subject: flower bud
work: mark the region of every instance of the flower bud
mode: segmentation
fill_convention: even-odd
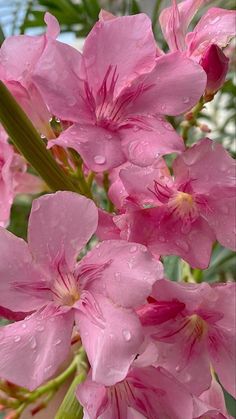
[[[215,94],[223,84],[227,73],[229,64],[229,60],[218,46],[212,43],[202,56],[200,63],[207,75],[206,97],[211,96]]]

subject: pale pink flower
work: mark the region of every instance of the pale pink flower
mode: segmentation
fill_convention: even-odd
[[[144,303],[156,280],[162,276],[162,264],[153,259],[144,246],[121,241],[109,241],[99,244],[77,264],[77,258],[80,251],[95,231],[97,226],[97,209],[94,203],[86,198],[70,192],[57,192],[56,194],[46,195],[34,201],[29,221],[28,243],[16,237],[4,229],[0,229],[0,306],[12,312],[29,314],[25,319],[1,328],[0,333],[0,377],[32,390],[54,374],[61,363],[66,359],[70,346],[72,329],[75,322],[81,336],[89,361],[93,368],[93,378],[107,385],[112,385],[125,377],[131,363],[136,356],[143,339],[143,331],[134,308]]]
[[[7,141],[7,136],[3,129],[0,126],[0,225],[5,227],[9,224],[11,206],[12,206],[15,196],[21,193],[38,193],[42,191],[44,187],[42,180],[38,177],[30,174],[26,172],[27,168],[26,162],[24,161],[23,157],[14,152],[13,148]]]
[[[157,58],[156,43],[152,32],[150,19],[144,14],[99,20],[95,25],[85,41],[83,55],[71,47],[56,41],[49,42],[36,66],[33,79],[53,114],[64,121],[68,121],[73,124],[56,139],[50,142],[50,147],[54,144],[75,149],[82,157],[87,167],[98,173],[118,166],[127,160],[145,166],[153,162],[158,155],[181,151],[185,148],[182,139],[165,119],[164,115],[178,115],[188,110],[198,101],[205,89],[206,79],[205,73],[200,66],[178,52]]]
[[[157,342],[158,353],[159,357],[156,363],[167,369],[181,381],[185,383],[194,395],[199,395],[210,387],[211,379],[210,367],[212,365],[218,376],[221,383],[229,393],[235,396],[236,392],[235,381],[236,350],[235,343],[235,283],[222,284],[210,286],[208,283],[194,284],[178,283],[162,279],[153,286],[152,299],[146,304],[138,309],[140,320],[149,335]]]
[[[236,248],[235,231],[235,162],[221,145],[208,139],[203,139],[183,153],[173,163],[173,177],[167,174],[166,170],[158,168],[157,164],[145,169],[138,167],[130,167],[120,170],[119,179],[111,187],[109,194],[111,199],[120,210],[120,214],[113,217],[113,221],[120,230],[120,237],[147,245],[154,255],[167,255],[172,254],[177,255],[189,262],[191,266],[204,269],[208,266],[214,241],[218,240],[222,245],[233,250]],[[112,232],[112,224],[103,219],[103,226],[107,223],[110,232]],[[98,234],[102,237],[101,229]]]
[[[91,371],[85,382],[79,385],[76,393],[79,401],[84,408],[84,418],[89,419],[160,419],[164,418],[179,419],[192,419],[193,411],[193,406],[192,397],[185,387],[163,368],[156,368],[152,367],[140,368],[132,367],[124,380],[112,386],[104,386],[91,380]]]
[[[221,48],[226,47],[230,41],[235,35],[235,26],[236,12],[233,10],[227,10],[220,8],[211,8],[202,16],[192,32],[187,33],[188,27],[199,8],[204,4],[204,0],[186,0],[179,3],[175,0],[172,1],[172,6],[164,9],[160,15],[159,21],[163,33],[171,51],[180,51],[184,52],[193,59],[199,61],[210,45],[214,44]]]
[[[45,13],[45,21],[47,24],[47,30],[45,34],[37,36],[21,35],[8,37],[3,43],[0,49],[0,78],[5,84],[23,108],[29,117],[41,133],[47,136],[51,133],[49,129],[49,120],[51,116],[45,103],[32,79],[32,74],[37,63],[46,46],[51,40],[56,38],[60,30],[57,20],[49,13]]]

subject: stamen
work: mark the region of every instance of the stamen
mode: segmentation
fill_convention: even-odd
[[[196,202],[193,196],[185,192],[181,192],[179,191],[176,193],[169,199],[168,204],[169,209],[172,210],[172,214],[174,211],[176,215],[184,221],[193,221],[197,218],[198,214],[198,210]]]

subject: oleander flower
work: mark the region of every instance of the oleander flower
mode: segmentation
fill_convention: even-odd
[[[162,264],[153,259],[144,246],[123,241],[107,241],[99,244],[77,263],[78,254],[96,230],[98,214],[96,206],[91,200],[71,192],[59,192],[43,196],[34,201],[29,221],[28,244],[23,240],[13,235],[4,229],[0,229],[0,306],[12,312],[28,315],[24,319],[1,328],[0,333],[0,377],[32,390],[54,374],[61,363],[66,359],[70,346],[72,330],[75,321],[90,363],[93,368],[93,378],[106,385],[112,385],[124,378],[143,341],[143,330],[134,308],[145,302],[156,280],[162,276]]]
[[[159,281],[154,285],[152,294],[149,303],[139,308],[138,311],[141,322],[147,329],[147,333],[157,342],[158,356],[157,364],[168,370],[187,386],[192,393],[199,396],[211,386],[211,366],[215,370],[221,383],[229,393],[236,397],[235,374],[236,357],[235,348],[235,283],[219,284],[210,285],[206,283],[195,284],[178,283],[164,279]]]
[[[145,167],[155,160],[157,156],[173,152],[181,152],[184,148],[183,140],[165,119],[164,115],[177,115],[189,110],[197,102],[205,90],[206,76],[202,68],[179,52],[157,57],[157,46],[152,32],[150,19],[144,14],[133,15],[101,20],[95,24],[85,41],[83,54],[69,46],[53,40],[47,45],[36,66],[33,79],[52,113],[63,121],[68,121],[72,125],[57,138],[49,142],[49,148],[56,144],[66,148],[71,147],[79,153],[87,167],[96,172],[102,172],[118,166],[127,160]]]
[[[112,386],[104,386],[91,380],[91,372],[89,373],[85,382],[79,385],[76,393],[79,401],[84,408],[84,414],[87,419],[155,419],[159,418],[184,419],[192,419],[193,409],[192,397],[186,388],[164,369],[151,367],[142,368],[132,367],[123,381],[121,381]]]
[[[110,188],[110,197],[120,210],[120,214],[113,217],[113,221],[120,230],[120,237],[147,245],[153,254],[160,255],[177,255],[183,258],[193,267],[204,269],[208,266],[214,241],[218,240],[222,245],[233,250],[236,248],[235,234],[236,230],[235,221],[235,162],[220,144],[206,138],[198,142],[179,156],[173,163],[173,178],[167,173],[167,168],[162,168],[163,161],[145,169],[133,166],[120,170],[119,179]],[[112,232],[111,224],[108,230]],[[102,230],[98,234],[102,237]],[[103,226],[107,223],[103,222]]]

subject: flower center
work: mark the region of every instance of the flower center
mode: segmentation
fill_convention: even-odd
[[[206,333],[208,328],[207,324],[199,315],[195,314],[189,316],[186,330],[188,335],[194,337],[194,339],[196,339],[200,340]]]
[[[183,220],[187,220],[194,221],[198,215],[198,211],[197,206],[195,200],[193,196],[185,192],[181,192],[179,191],[171,197],[168,202],[168,206],[172,212],[176,212],[174,213]]]
[[[80,296],[78,284],[78,282],[72,273],[66,272],[62,272],[58,267],[58,271],[59,275],[54,282],[51,288],[51,290],[53,294],[54,301],[58,303],[63,306],[73,306],[75,302],[79,300]]]

